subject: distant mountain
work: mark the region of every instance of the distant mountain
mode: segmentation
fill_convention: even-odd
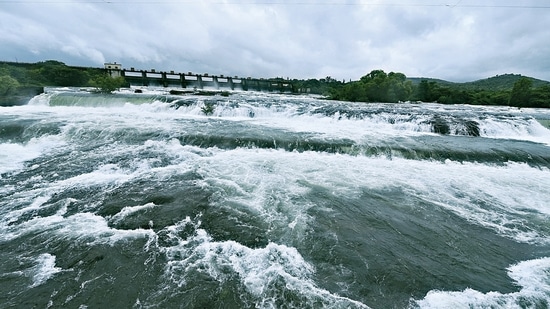
[[[438,84],[445,85],[455,85],[456,83],[440,79],[433,78],[419,77],[407,77],[407,80],[412,82],[413,85],[416,86],[422,81],[425,80],[429,82],[434,82]]]
[[[537,79],[531,77],[523,76],[519,74],[506,74],[502,75],[499,75],[485,79],[478,80],[473,82],[462,83],[461,86],[466,87],[472,89],[482,89],[499,90],[503,90],[512,89],[515,83],[520,79],[525,77],[532,80],[532,86],[536,88],[545,85],[550,85],[550,82]]]
[[[545,85],[550,85],[550,82],[530,77],[519,75],[521,74],[504,74],[475,81],[462,83],[456,83],[444,80],[431,78],[419,78],[415,77],[411,78],[407,78],[407,80],[411,81],[413,85],[418,85],[422,80],[426,80],[429,82],[433,82],[445,86],[452,86],[466,90],[474,90],[478,89],[498,91],[505,90],[511,90],[516,82],[520,79],[525,77],[533,81],[532,86],[536,88]]]

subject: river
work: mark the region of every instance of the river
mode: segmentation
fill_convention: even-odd
[[[313,97],[236,91],[228,96],[174,96],[147,89],[144,93],[91,94],[73,89],[51,89],[22,106],[0,107],[0,308],[449,308],[549,308],[550,299],[550,130],[543,125],[550,119],[550,110],[420,103],[372,104],[329,101]]]

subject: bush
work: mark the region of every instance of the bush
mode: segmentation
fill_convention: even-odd
[[[5,76],[0,76],[0,96],[4,96],[11,95],[16,93],[17,89],[20,85],[18,81],[10,76],[4,75]]]
[[[215,103],[211,102],[206,102],[204,106],[201,109],[202,112],[206,115],[212,115],[214,111],[215,107]]]
[[[117,77],[113,78],[107,75],[102,75],[104,76],[98,76],[91,81],[91,86],[96,87],[99,92],[104,93],[111,93],[116,90],[120,89],[122,87],[126,84],[125,79],[122,77]]]

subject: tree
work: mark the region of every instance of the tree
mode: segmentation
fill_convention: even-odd
[[[342,84],[334,82],[329,93],[332,100],[333,99],[357,102],[392,102],[405,101],[409,99],[413,90],[412,83],[406,79],[405,75],[401,73],[391,72],[387,74],[382,70],[373,70],[358,81]]]
[[[126,83],[125,79],[122,77],[117,77],[113,78],[108,75],[101,75],[103,76],[98,76],[94,78],[91,82],[92,86],[97,88],[98,91],[102,93],[111,93],[116,90],[124,86]]]
[[[550,108],[550,85],[545,85],[547,86],[542,86],[532,90],[531,96],[530,99],[530,106],[535,107],[541,107]]]
[[[509,103],[510,106],[524,107],[529,106],[531,94],[532,80],[525,77],[520,78],[514,85],[510,96]]]
[[[368,83],[373,82],[380,84],[381,83],[387,78],[387,74],[382,70],[372,70],[371,72],[364,76],[360,78],[360,81],[364,83]]]
[[[412,84],[410,81],[406,82],[406,77],[403,73],[398,73],[390,72],[388,75],[388,80],[389,86],[388,90],[387,97],[388,102],[395,102],[408,100],[412,92]]]
[[[368,98],[366,94],[365,89],[361,83],[349,83],[344,87],[342,99],[347,101],[356,102],[360,101],[367,102]]]
[[[360,81],[365,89],[367,99],[361,101],[382,102],[389,102],[388,93],[389,88],[388,75],[382,70],[373,70],[368,74],[362,77],[361,77]]]
[[[18,81],[10,76],[4,75],[5,76],[0,76],[0,96],[5,96],[14,94],[20,85]]]
[[[414,100],[418,100],[424,102],[440,102],[442,97],[445,97],[449,95],[449,90],[447,87],[441,86],[434,81],[422,80],[421,81],[416,88],[416,92]]]

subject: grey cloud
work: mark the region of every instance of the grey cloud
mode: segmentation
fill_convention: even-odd
[[[54,56],[68,64],[101,66],[104,61],[117,61],[128,67],[151,69],[203,72],[215,74],[268,77],[275,76],[303,78],[320,78],[329,75],[339,79],[357,79],[374,69],[402,72],[409,76],[428,76],[459,81],[477,79],[504,73],[518,73],[550,80],[549,41],[550,19],[546,18],[550,9],[480,7],[472,0],[462,0],[457,7],[441,5],[447,1],[433,0],[427,5],[404,1],[402,6],[386,5],[381,1],[368,1],[359,6],[357,1],[311,2],[311,4],[277,1],[277,5],[266,2],[255,4],[238,0],[189,2],[169,2],[153,0],[135,3],[114,0],[109,3],[85,2],[8,3],[0,11],[0,58],[5,60],[38,61]],[[519,5],[511,0],[487,0],[484,5]],[[543,0],[525,0],[522,5],[545,5]]]

